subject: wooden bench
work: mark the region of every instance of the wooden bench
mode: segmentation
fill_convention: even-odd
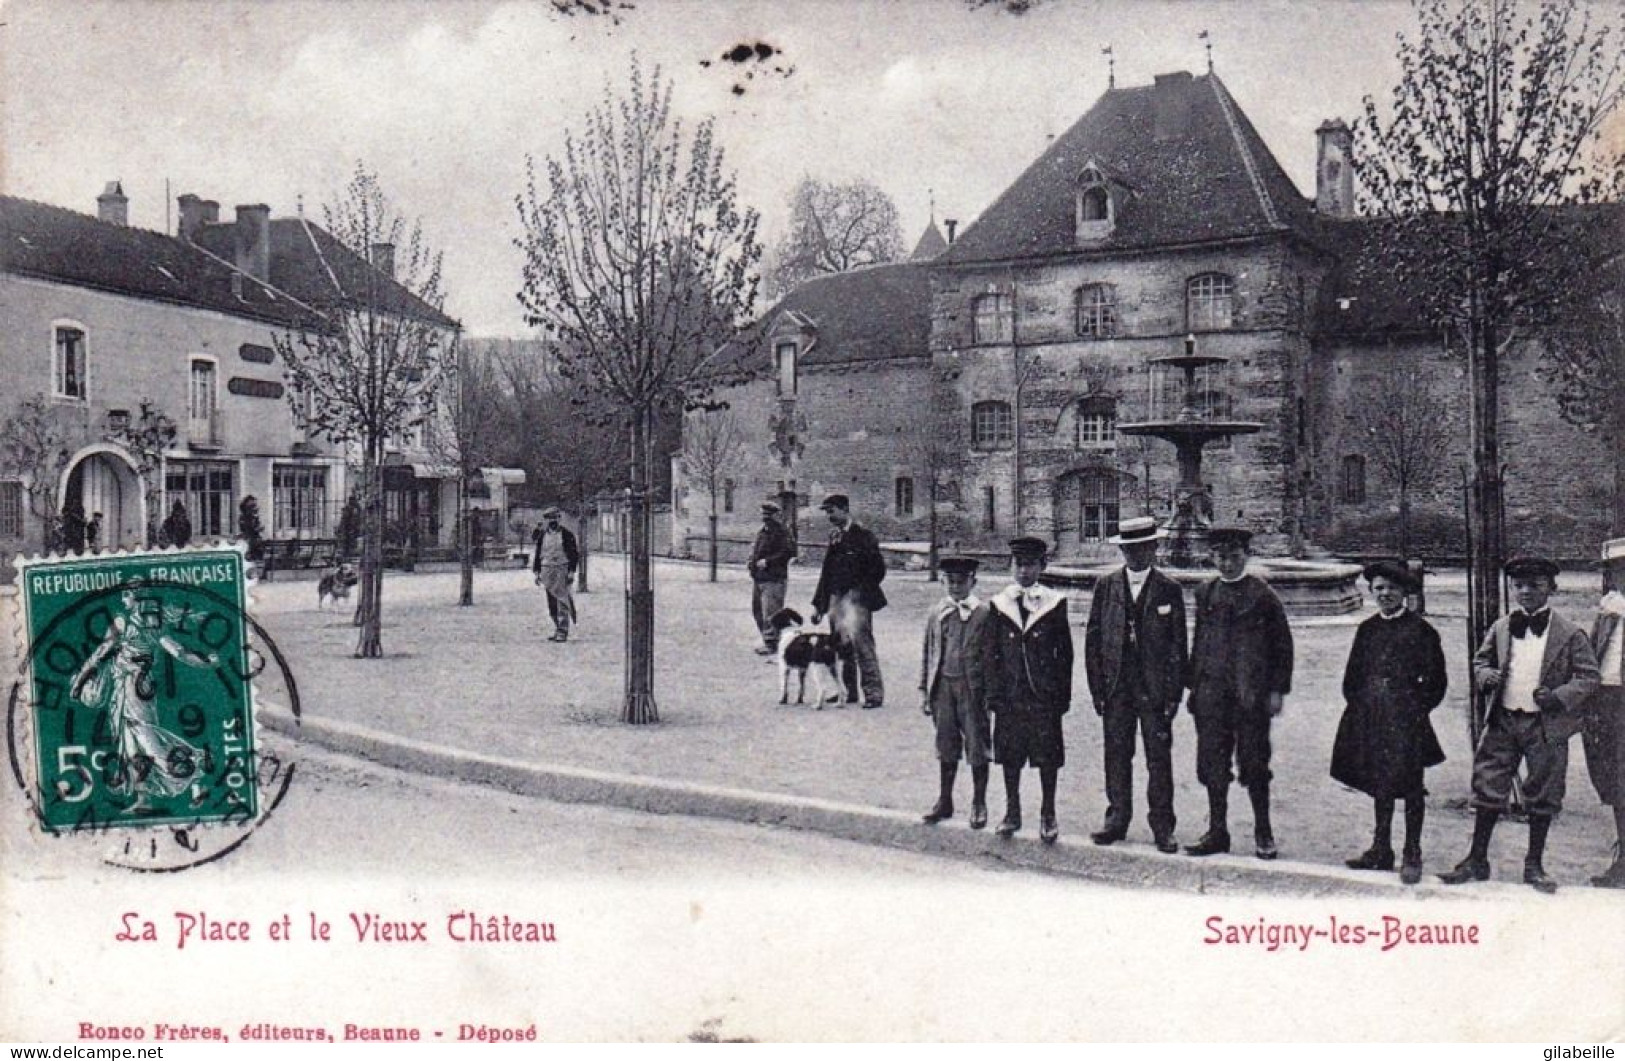
[[[287,570],[295,568],[325,568],[335,566],[338,561],[338,545],[335,539],[277,539],[262,541],[260,553],[264,574],[267,578],[277,569]]]

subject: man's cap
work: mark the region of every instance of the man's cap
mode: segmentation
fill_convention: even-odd
[[[1012,558],[1018,560],[1046,559],[1048,552],[1048,544],[1041,538],[1024,536],[1010,539],[1008,545]]]
[[[1603,562],[1625,561],[1625,537],[1607,540],[1602,544],[1601,557]]]
[[[939,569],[945,573],[955,574],[975,573],[979,567],[979,562],[977,558],[968,556],[956,555],[941,558],[938,563]]]
[[[1154,517],[1142,516],[1120,521],[1118,534],[1107,538],[1108,544],[1121,545],[1130,545],[1138,543],[1153,542],[1167,537],[1169,532],[1159,527]]]
[[[826,511],[833,508],[837,508],[847,510],[851,507],[848,496],[843,494],[831,494],[826,497],[821,504],[820,508]]]
[[[1240,526],[1227,525],[1210,527],[1208,531],[1208,538],[1210,545],[1216,546],[1223,545],[1239,545],[1244,548],[1249,548],[1253,534],[1250,529]]]
[[[781,508],[777,503],[770,501],[765,501],[760,505],[762,515],[776,515],[780,513]]]
[[[1399,585],[1408,591],[1414,591],[1418,588],[1416,577],[1404,563],[1395,559],[1380,559],[1365,566],[1361,575],[1369,582],[1379,577],[1385,578]]]
[[[1503,567],[1508,578],[1522,578],[1543,576],[1554,579],[1558,576],[1560,569],[1556,563],[1545,557],[1531,556],[1519,556],[1508,560]]]
[[[543,519],[554,518],[561,518],[563,513],[559,507],[555,506],[550,506],[543,510],[542,515]]]

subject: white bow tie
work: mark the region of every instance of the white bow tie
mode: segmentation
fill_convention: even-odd
[[[949,609],[957,612],[961,620],[967,620],[974,610],[975,603],[968,601],[949,601]]]
[[[1023,604],[1029,611],[1038,611],[1046,601],[1046,595],[1042,589],[1036,587],[1022,591],[1020,597]]]

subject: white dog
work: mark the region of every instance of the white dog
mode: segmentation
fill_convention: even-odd
[[[812,672],[816,710],[828,703],[842,703],[841,686],[836,674],[836,665],[842,659],[845,649],[831,633],[804,631],[803,617],[793,609],[784,608],[769,618],[769,625],[778,632],[778,657],[781,688],[780,704],[787,704],[790,680],[792,673],[799,679],[797,704],[803,703],[808,672]]]

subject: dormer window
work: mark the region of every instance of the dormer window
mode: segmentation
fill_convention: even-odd
[[[1076,183],[1075,204],[1075,230],[1077,242],[1081,244],[1101,240],[1110,234],[1115,224],[1116,205],[1111,185],[1097,165],[1091,162],[1079,173]]]
[[[776,343],[775,350],[775,368],[778,396],[782,398],[794,398],[797,393],[797,366],[798,344],[792,341]]]

